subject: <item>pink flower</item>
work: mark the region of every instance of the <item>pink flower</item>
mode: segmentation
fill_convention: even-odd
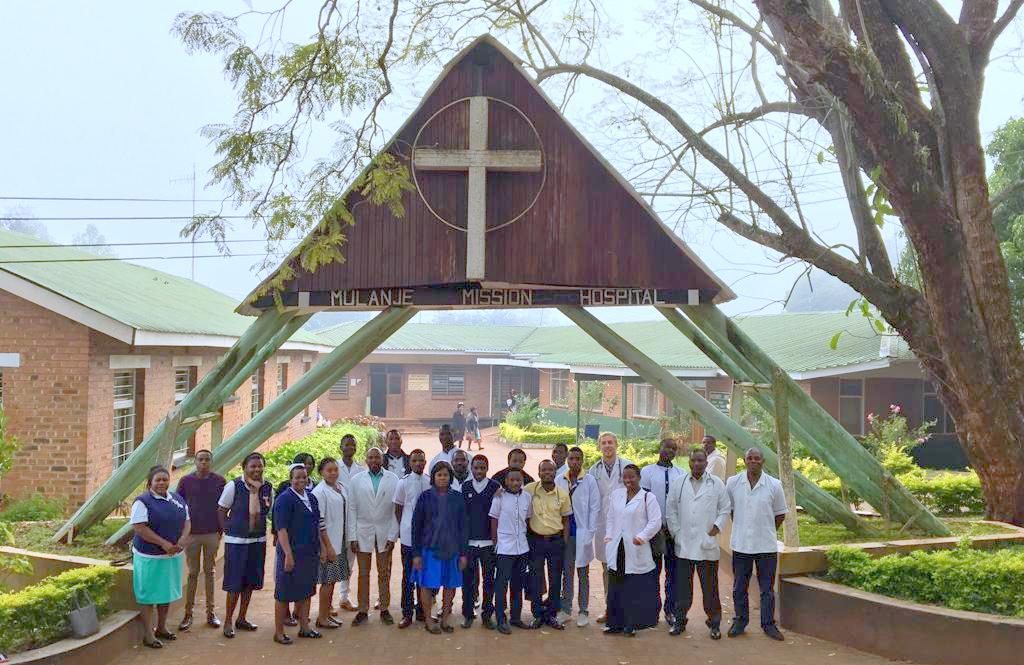
[[[889,408],[892,413],[897,414],[901,413],[901,409],[900,405],[896,404],[891,404]]]
[[[867,414],[866,419],[869,423],[873,423],[876,416],[872,413],[868,413],[870,414]]]
[[[917,441],[918,444],[922,444],[925,443],[926,439],[924,438],[918,438]]]

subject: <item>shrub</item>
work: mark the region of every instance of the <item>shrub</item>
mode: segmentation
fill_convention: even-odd
[[[544,420],[546,416],[545,410],[541,408],[537,399],[528,395],[521,395],[517,397],[516,410],[506,412],[503,421],[504,422],[522,429],[526,429]]]
[[[656,440],[636,439],[619,439],[618,455],[631,461],[641,468],[657,462],[660,442]],[[588,468],[601,459],[600,449],[597,443],[588,441],[579,445],[584,453],[584,468]],[[677,457],[677,463],[681,462],[683,458]]]
[[[972,549],[967,540],[957,548],[943,551],[918,551],[907,554],[895,554],[874,558],[862,551],[847,546],[828,549],[829,568],[826,575],[829,580],[876,593],[922,602],[939,604],[955,609],[1024,617],[1024,594],[1019,593],[1024,586],[1024,547],[1011,547],[993,550]]]
[[[69,633],[67,616],[73,607],[75,595],[84,590],[96,605],[100,614],[105,614],[108,610],[116,569],[106,566],[96,566],[70,570],[14,593],[0,594],[0,652],[10,653],[45,645],[62,638]]]
[[[266,454],[266,468],[263,476],[275,486],[288,477],[288,467],[299,452],[308,452],[318,461],[326,456],[338,458],[340,454],[339,445],[342,436],[349,433],[353,434],[357,441],[356,458],[361,460],[367,449],[380,442],[380,433],[376,428],[340,421],[329,427],[319,429],[309,435],[289,442]]]
[[[552,445],[563,443],[570,446],[574,445],[576,440],[576,430],[572,428],[541,424],[535,424],[525,428],[521,428],[506,421],[499,424],[499,432],[501,437],[510,442],[519,443],[534,443]]]
[[[29,497],[8,503],[0,513],[0,521],[10,522],[41,521],[59,519],[65,515],[65,505],[62,499],[56,498],[49,498],[39,494],[34,494]]]
[[[961,474],[947,472],[928,477],[922,475],[902,476],[898,479],[906,486],[911,493],[933,512],[941,514],[959,514],[963,512],[980,513],[985,512],[986,506],[979,479],[976,473]]]
[[[910,428],[906,419],[902,414],[902,407],[897,404],[891,404],[888,411],[884,416],[871,413],[867,414],[866,419],[869,425],[869,432],[862,438],[862,443],[878,460],[883,460],[887,451],[898,450],[905,452],[924,442],[928,434],[929,429],[934,426],[935,421],[928,421],[913,429]]]

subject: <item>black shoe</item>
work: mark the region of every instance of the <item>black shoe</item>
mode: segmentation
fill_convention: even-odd
[[[470,616],[471,617],[465,617],[462,623],[462,629],[470,629],[474,622],[474,617]]]
[[[359,611],[356,615],[352,622],[351,626],[359,626],[367,623],[368,619],[368,613]]]
[[[173,641],[177,639],[176,635],[168,631],[162,630],[157,630],[153,632],[155,637],[162,641]]]
[[[393,618],[389,611],[385,610],[380,612],[380,618],[381,622],[385,625],[392,625],[395,623]]]
[[[311,629],[306,630],[300,630],[297,635],[301,638],[306,638],[317,639],[322,638],[322,634],[318,631]]]
[[[212,614],[208,614],[206,623],[208,627],[215,628],[220,628],[222,624],[221,620],[215,614],[211,613]]]
[[[239,630],[256,631],[259,627],[253,624],[246,619],[239,619],[235,621],[235,628]]]
[[[482,625],[485,629],[492,630],[496,629],[497,625],[494,619],[490,616],[486,616],[482,618]]]
[[[626,637],[635,637],[636,635],[636,631],[635,629],[630,627],[631,628],[625,628],[623,631],[623,635]]]
[[[298,620],[292,615],[289,615],[284,619],[283,624],[290,627],[298,626],[299,624]],[[236,621],[236,626],[238,625]]]
[[[745,625],[742,624],[735,620],[733,620],[727,632],[728,637],[732,638],[740,635],[745,632]]]
[[[284,634],[279,637],[276,634],[273,638],[274,642],[284,645],[289,645],[293,644],[293,639],[286,634]]]
[[[669,632],[670,636],[678,636],[685,632],[686,628],[686,624],[680,621],[673,624]]]
[[[550,616],[544,620],[544,624],[553,629],[558,630],[564,630],[565,626],[557,620],[556,616]]]
[[[234,638],[236,634],[234,629],[230,623],[226,623],[223,628],[223,633],[224,637],[230,639]]]
[[[602,633],[606,635],[610,635],[621,634],[624,630],[621,628],[609,627],[605,627],[602,632]]]
[[[509,624],[505,623],[498,623],[496,626],[496,630],[500,633],[506,635],[510,635],[512,631],[511,630]]]
[[[545,623],[544,618],[536,617],[530,622],[529,627],[531,629],[540,629]]]
[[[525,624],[523,621],[517,619],[509,622],[509,625],[525,630],[532,630],[532,625]]]
[[[722,635],[720,629],[717,627],[711,627],[710,630],[710,638],[713,640],[720,640]]]
[[[191,628],[193,621],[193,617],[190,613],[185,615],[179,624],[179,632],[187,632]]]
[[[764,629],[765,635],[774,640],[779,641],[785,641],[785,637],[778,628],[777,626],[773,625]]]

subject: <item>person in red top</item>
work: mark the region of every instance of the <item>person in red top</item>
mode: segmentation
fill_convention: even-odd
[[[179,481],[177,489],[179,495],[185,500],[192,518],[192,536],[185,550],[189,572],[186,590],[184,617],[179,625],[180,632],[191,629],[200,568],[203,572],[206,601],[206,619],[209,626],[217,629],[222,624],[216,615],[214,605],[215,586],[214,581],[216,556],[221,535],[221,530],[218,515],[218,502],[226,482],[223,477],[211,471],[213,455],[209,450],[200,450],[195,453],[195,472],[185,476]]]

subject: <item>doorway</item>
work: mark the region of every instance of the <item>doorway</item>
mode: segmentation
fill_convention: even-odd
[[[383,418],[388,416],[388,395],[400,395],[402,391],[403,370],[401,365],[370,364],[370,415]],[[393,416],[400,416],[400,414],[393,414]]]

